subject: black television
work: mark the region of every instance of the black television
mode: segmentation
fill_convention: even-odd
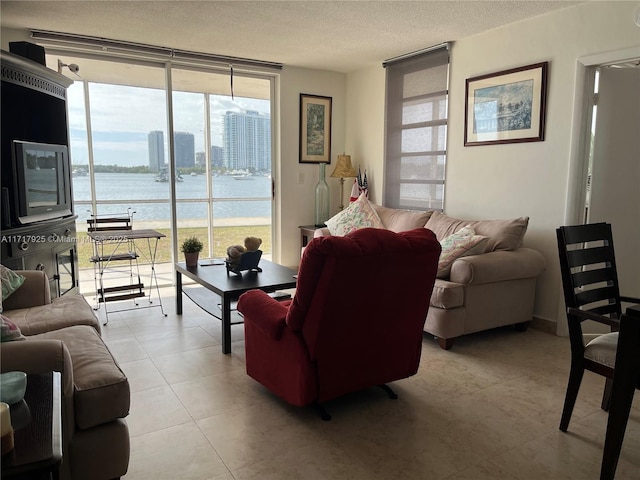
[[[15,218],[22,225],[69,216],[73,214],[71,193],[70,164],[67,146],[61,145],[38,143],[13,140],[14,191],[16,210]]]

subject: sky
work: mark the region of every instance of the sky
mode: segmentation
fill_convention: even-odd
[[[165,99],[165,90],[159,89],[88,83],[91,115],[91,126],[95,164],[133,166],[148,165],[148,133],[155,130],[167,131]],[[196,153],[204,151],[204,95],[190,92],[174,92],[173,102],[174,114],[174,131],[194,133]],[[88,165],[88,143],[86,131],[86,117],[84,103],[84,81],[75,81],[68,90],[69,124],[71,139],[71,158],[74,165]],[[218,95],[211,95],[211,145],[222,146],[222,116],[228,111],[242,112],[248,110],[254,110],[266,115],[270,112],[270,100],[251,99]],[[164,158],[168,158],[167,151]]]

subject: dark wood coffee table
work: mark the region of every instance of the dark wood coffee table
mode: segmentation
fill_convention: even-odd
[[[262,269],[262,272],[243,271],[241,277],[233,273],[228,273],[224,265],[209,265],[193,267],[186,267],[185,263],[175,263],[176,279],[176,313],[180,315],[183,311],[182,296],[183,291],[182,284],[182,274],[221,297],[222,350],[225,355],[231,353],[231,302],[237,300],[241,294],[254,289],[259,289],[269,293],[282,289],[294,288],[296,284],[296,271],[280,265],[275,264],[266,260],[261,260],[259,265]]]

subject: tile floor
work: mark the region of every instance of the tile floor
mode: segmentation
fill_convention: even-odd
[[[558,431],[569,365],[569,340],[531,329],[523,333],[507,328],[461,338],[448,353],[425,335],[420,369],[416,376],[392,384],[400,399],[390,401],[379,388],[360,392],[326,404],[334,419],[323,423],[312,410],[289,407],[244,373],[243,326],[234,326],[232,355],[221,354],[219,322],[185,298],[184,315],[176,316],[173,290],[163,288],[162,297],[167,317],[163,318],[158,308],[109,314],[109,325],[102,328],[105,340],[129,378],[132,392],[130,413],[131,457],[126,480],[301,479],[427,479],[431,480],[534,479],[598,479],[607,415],[599,408],[604,380],[587,371],[568,433]],[[618,468],[617,479],[640,479],[640,395],[636,395]]]

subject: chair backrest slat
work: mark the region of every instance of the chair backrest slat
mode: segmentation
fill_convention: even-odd
[[[576,272],[572,274],[573,280],[574,285],[579,288],[586,285],[590,285],[605,282],[609,282],[611,279],[611,271],[607,268],[600,269],[590,270]]]
[[[601,246],[603,247],[587,248],[576,250],[571,250],[567,251],[569,266],[573,268],[573,267],[590,265],[602,263],[607,263],[611,261],[611,253],[608,246]]]
[[[120,230],[132,230],[133,226],[133,220],[131,215],[126,214],[121,216],[115,216],[105,217],[93,216],[87,220],[87,230],[90,232],[113,231]]]
[[[562,227],[564,240],[565,245],[602,240],[610,236],[610,225],[606,223],[603,222],[597,223],[582,225]]]
[[[613,287],[605,287],[601,288],[597,288],[577,293],[575,295],[578,306],[582,306],[587,305],[591,303],[606,301],[616,302],[616,289]]]

